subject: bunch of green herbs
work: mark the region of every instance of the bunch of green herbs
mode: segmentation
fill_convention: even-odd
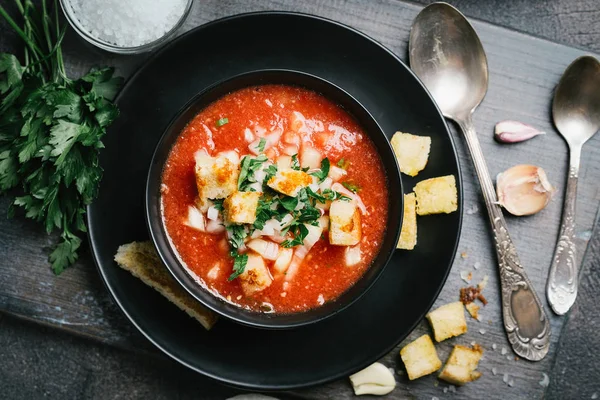
[[[118,108],[111,102],[122,83],[122,79],[113,77],[113,69],[92,69],[88,74],[76,80],[67,78],[61,48],[65,30],[60,25],[58,5],[55,0],[50,13],[45,0],[37,7],[29,0],[13,0],[19,15],[15,19],[0,5],[0,15],[25,43],[22,64],[14,54],[0,53],[0,193],[15,197],[8,212],[11,217],[17,208],[23,209],[25,216],[43,224],[48,234],[59,230],[62,239],[49,256],[54,272],[59,274],[76,260],[81,241],[79,234],[87,231],[84,221],[86,208],[96,196],[102,173],[98,160],[99,150],[103,148],[101,139],[109,126],[118,115]]]

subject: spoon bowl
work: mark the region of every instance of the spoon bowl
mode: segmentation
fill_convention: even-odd
[[[445,3],[435,3],[423,9],[414,21],[410,34],[410,43],[409,56],[411,67],[427,87],[445,116],[452,119],[465,116],[474,111],[484,98],[488,88],[488,74],[487,59],[482,45],[474,29],[471,25],[457,9]]]
[[[582,145],[594,135],[600,128],[600,81],[600,63],[592,56],[581,56],[571,63],[564,73],[556,89],[552,109],[555,126],[570,146]]]

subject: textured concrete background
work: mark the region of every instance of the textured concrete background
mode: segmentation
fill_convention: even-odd
[[[106,346],[38,325],[0,315],[0,399],[36,399],[40,398],[77,399],[89,398],[100,399],[174,399],[211,398],[222,399],[234,393],[232,389],[217,385],[165,358],[150,358]],[[468,16],[584,49],[600,51],[600,1],[596,0],[449,0]],[[596,360],[600,351],[600,341],[596,338],[600,327],[600,294],[598,290],[600,283],[600,260],[595,259],[583,274],[579,299],[569,317],[559,349],[555,367],[551,376],[547,397],[553,399],[579,398],[578,392],[587,382],[600,380],[600,362]],[[595,254],[600,254],[600,237],[596,236],[591,242]],[[422,0],[418,3],[427,4],[433,1]],[[5,33],[6,29],[0,24],[0,31]],[[592,398],[600,398],[598,393]]]

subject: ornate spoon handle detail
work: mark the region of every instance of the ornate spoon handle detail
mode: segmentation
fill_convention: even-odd
[[[516,354],[531,361],[537,361],[543,359],[549,348],[551,331],[548,320],[540,301],[522,267],[516,252],[516,249],[508,233],[507,226],[500,208],[497,204],[496,193],[475,131],[472,123],[471,114],[462,119],[455,119],[463,132],[477,172],[492,227],[498,260],[502,297],[502,310],[505,329],[509,340]]]
[[[578,268],[574,238],[576,199],[577,185],[579,166],[579,156],[571,151],[571,162],[565,195],[560,233],[550,270],[546,290],[547,298],[552,308],[556,314],[561,315],[565,314],[571,307],[574,303],[577,296],[578,288]]]

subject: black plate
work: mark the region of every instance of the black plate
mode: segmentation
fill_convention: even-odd
[[[101,275],[115,300],[134,325],[160,349],[186,366],[223,382],[251,389],[286,389],[318,384],[349,375],[382,357],[407,336],[432,305],[447,278],[456,250],[462,221],[462,188],[456,152],[444,119],[424,87],[406,66],[391,52],[361,33],[340,24],[320,18],[290,13],[256,13],[231,17],[204,25],[178,38],[156,53],[127,83],[117,99],[121,114],[104,140],[106,146],[101,155],[101,163],[105,170],[98,199],[88,208],[88,220],[92,250]],[[415,179],[403,177],[404,189],[410,191],[417,180],[448,174],[456,175],[459,191],[459,212],[419,218],[419,236],[417,248],[412,252],[397,251],[381,277],[366,295],[343,312],[318,324],[286,331],[268,331],[241,326],[222,318],[210,332],[114,263],[113,258],[119,245],[136,240],[148,240],[144,214],[145,179],[153,150],[167,125],[180,108],[195,95],[214,83],[245,72],[265,68],[298,70],[324,78],[346,90],[367,108],[389,137],[397,130],[432,136],[432,147],[428,167]]]

